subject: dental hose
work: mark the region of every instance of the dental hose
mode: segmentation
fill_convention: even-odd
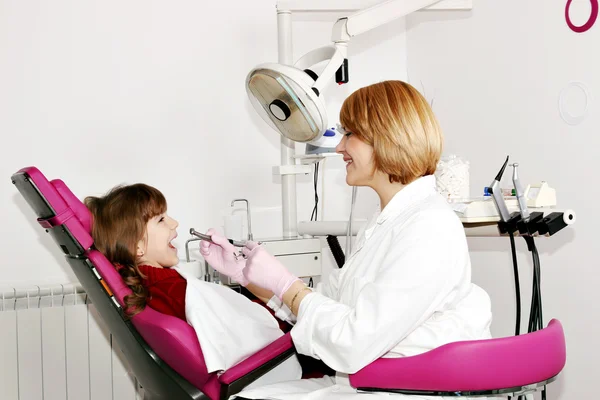
[[[532,255],[533,266],[532,295],[530,311],[530,316],[528,326],[528,333],[543,329],[543,314],[542,307],[541,284],[541,272],[539,254],[533,237],[528,235],[523,236],[523,237],[527,244],[528,248]],[[546,387],[543,387],[541,394],[542,400],[546,400],[547,393],[546,392]],[[519,396],[518,400],[524,399],[524,396]]]
[[[515,336],[518,336],[520,333],[521,309],[520,281],[517,260],[516,248],[515,244],[514,235],[512,232],[509,232],[514,272],[515,287],[516,301],[516,315],[515,332]]]
[[[345,256],[338,239],[337,236],[327,235],[326,240],[333,256],[337,264],[338,268],[342,268],[345,262]]]
[[[347,257],[349,257],[351,253],[352,247],[352,230],[353,216],[353,212],[356,200],[357,191],[357,187],[353,185],[352,189],[351,204],[350,213],[347,232],[346,239],[346,253]]]
[[[345,263],[346,257],[350,255],[352,247],[351,243],[352,239],[352,232],[353,212],[356,199],[357,189],[356,187],[352,187],[352,193],[350,213],[346,235],[346,251],[345,255],[338,240],[337,236],[329,235],[325,238],[334,258],[338,267],[338,268],[342,268]]]
[[[532,253],[533,269],[532,296],[530,311],[530,315],[528,327],[528,333],[543,329],[542,297],[541,296],[541,275],[539,255],[533,236],[523,236],[528,246],[528,250]]]

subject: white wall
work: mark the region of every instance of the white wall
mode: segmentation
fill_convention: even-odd
[[[251,108],[243,84],[249,70],[259,63],[277,61],[276,13],[274,0],[213,2],[185,1],[121,1],[83,2],[67,0],[25,2],[0,0],[0,128],[3,152],[0,158],[0,221],[0,251],[4,261],[0,266],[0,285],[18,286],[69,282],[75,279],[53,242],[34,221],[34,215],[10,181],[10,176],[23,166],[36,165],[49,179],[62,178],[79,197],[103,193],[118,183],[146,182],[166,193],[170,214],[180,221],[178,245],[182,250],[190,226],[202,231],[222,224],[222,214],[233,198],[244,197],[251,202],[255,238],[281,236],[281,199],[279,179],[273,177],[271,167],[279,164],[279,134],[269,130]],[[340,87],[333,83],[326,94],[332,126],[344,97],[357,88],[383,79],[406,79],[406,45],[403,19],[367,33],[351,43],[350,84]],[[325,217],[329,220],[347,219],[351,191],[344,183],[345,171],[341,159],[326,161]],[[294,59],[315,47],[329,44],[333,15],[315,18],[300,15],[294,25]],[[313,205],[312,176],[298,178],[299,220],[309,220]],[[360,191],[356,217],[367,217],[376,202],[372,195]],[[326,252],[326,271],[333,266],[333,258]]]
[[[78,196],[102,193],[118,183],[146,182],[160,188],[168,198],[170,213],[181,221],[178,245],[182,249],[189,226],[201,230],[223,223],[221,214],[235,196],[248,198],[253,209],[253,227],[256,238],[276,236],[281,232],[280,187],[270,168],[279,163],[279,136],[265,127],[250,107],[244,88],[245,75],[256,64],[277,59],[275,1],[210,2],[210,9],[198,1],[108,1],[87,3],[68,0],[23,2],[0,0],[0,129],[3,151],[0,160],[0,251],[4,261],[0,267],[0,285],[21,285],[68,282],[74,279],[57,248],[34,221],[34,216],[10,182],[10,175],[23,166],[36,165],[50,178],[62,177]],[[571,79],[586,82],[593,96],[600,91],[598,44],[600,25],[579,36],[568,30],[563,20],[564,1],[553,2],[508,0],[503,2],[476,2],[474,12],[423,12],[408,19],[408,79],[430,99],[446,133],[446,151],[464,156],[471,161],[472,194],[477,194],[492,178],[506,153],[520,163],[523,182],[546,180],[558,190],[559,207],[576,209],[578,223],[552,238],[538,240],[542,260],[545,318],[558,317],[564,324],[568,341],[568,365],[561,379],[550,387],[550,399],[584,398],[596,374],[592,363],[599,355],[591,341],[600,333],[598,319],[592,309],[600,274],[593,250],[596,215],[592,207],[599,190],[591,179],[598,168],[593,160],[600,141],[595,133],[600,124],[597,101],[591,103],[590,117],[579,126],[569,127],[558,117],[558,93]],[[326,95],[333,124],[343,99],[355,88],[384,79],[407,79],[405,22],[400,20],[360,36],[351,43],[351,85],[330,87]],[[470,239],[475,280],[491,294],[494,305],[494,333],[498,336],[511,335],[514,303],[508,239]],[[326,162],[325,217],[330,220],[347,218],[350,189],[345,186],[343,165],[339,159]],[[332,15],[318,18],[297,17],[294,27],[295,59],[315,46],[328,45]],[[298,218],[308,220],[312,207],[312,177],[300,178]],[[519,241],[524,298],[529,298],[530,263]],[[357,217],[366,217],[377,201],[369,192],[360,191]],[[574,10],[585,8],[589,1],[574,1]],[[330,256],[324,268],[332,268]]]
[[[594,180],[598,171],[597,152],[600,145],[600,116],[598,98],[600,88],[598,44],[600,40],[600,22],[584,35],[571,32],[564,21],[565,1],[476,1],[472,12],[440,13],[423,13],[407,18],[407,35],[410,82],[434,99],[434,109],[446,134],[446,152],[462,155],[471,162],[471,193],[476,196],[491,182],[506,155],[519,164],[522,181],[529,183],[545,180],[556,189],[559,208],[573,208],[577,214],[577,223],[553,237],[537,239],[541,259],[544,314],[546,324],[551,317],[562,320],[567,338],[567,366],[558,382],[549,387],[549,399],[569,399],[591,398],[592,383],[597,379],[597,360],[600,354],[595,342],[600,333],[597,308],[600,271],[596,253],[596,230],[599,220],[595,205],[600,192]],[[479,238],[470,240],[474,279],[492,295],[494,316],[493,333],[497,336],[512,335],[514,327],[514,289],[509,240],[502,238]],[[589,117],[580,125],[570,126],[563,122],[558,111],[558,94],[571,81],[584,81],[592,96]],[[531,278],[531,263],[523,241],[518,239],[524,302],[524,320],[528,319]],[[577,24],[589,16],[589,1],[573,1],[573,18]],[[575,94],[568,105],[572,114],[581,109],[580,99]],[[505,187],[511,187],[510,173],[504,181]]]

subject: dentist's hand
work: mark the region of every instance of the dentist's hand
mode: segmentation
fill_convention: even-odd
[[[248,241],[245,247],[241,250],[247,258],[246,263],[246,268],[242,271],[248,281],[258,286],[271,291],[281,300],[283,295],[290,287],[295,282],[299,280],[299,278],[290,273],[284,265],[282,264],[263,247],[252,241]]]
[[[217,271],[231,278],[243,286],[247,286],[249,282],[242,272],[246,266],[246,261],[240,256],[236,257],[237,249],[222,235],[212,228],[207,231],[207,235],[210,235],[214,243],[202,240],[200,244],[200,253],[208,264]]]

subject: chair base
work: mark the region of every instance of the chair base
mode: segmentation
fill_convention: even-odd
[[[482,391],[457,391],[453,392],[441,391],[414,390],[406,389],[392,389],[372,388],[360,387],[356,389],[360,392],[383,392],[410,395],[430,396],[463,397],[482,397],[503,395],[510,396],[517,396],[532,393],[537,391],[556,380],[558,376],[558,375],[540,382],[526,385],[508,388],[486,390]]]

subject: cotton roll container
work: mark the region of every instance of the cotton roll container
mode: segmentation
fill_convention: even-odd
[[[204,262],[196,257],[191,257],[189,262],[185,259],[179,259],[178,267],[185,272],[189,273],[198,278],[203,278],[204,272]]]

